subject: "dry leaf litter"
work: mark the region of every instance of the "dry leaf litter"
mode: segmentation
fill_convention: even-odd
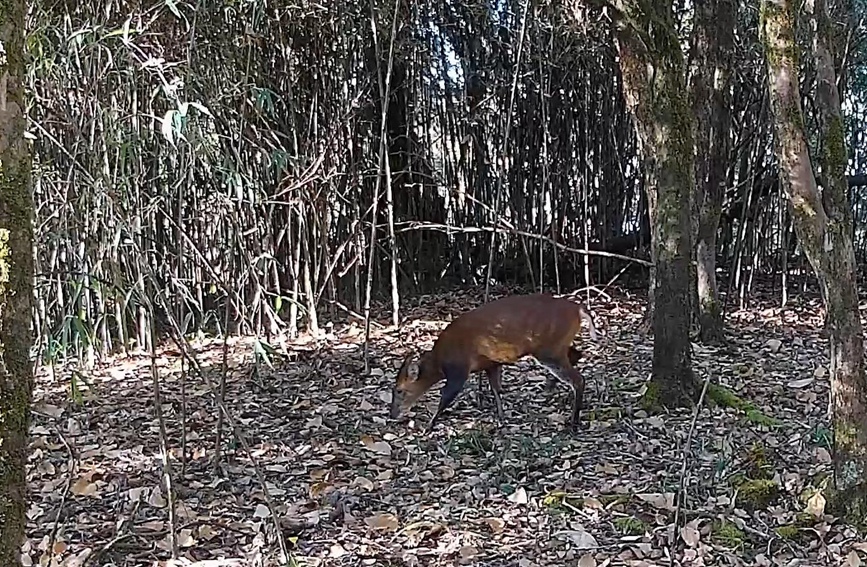
[[[400,331],[374,330],[371,348],[372,372],[363,374],[363,325],[353,322],[334,323],[317,339],[271,340],[285,354],[252,374],[252,339],[230,339],[226,401],[253,453],[249,456],[224,425],[221,467],[216,475],[212,463],[217,415],[213,396],[201,379],[189,374],[182,383],[179,351],[168,346],[160,354],[161,395],[172,455],[179,559],[171,560],[168,515],[148,355],[127,355],[99,362],[95,369],[55,368],[53,380],[45,368],[38,373],[29,467],[28,537],[23,552],[25,565],[83,566],[88,565],[279,565],[274,522],[262,491],[267,488],[295,566],[401,565],[556,566],[754,565],[758,566],[861,565],[867,545],[856,532],[824,512],[823,483],[829,473],[827,343],[820,335],[822,311],[815,300],[785,309],[754,307],[727,315],[729,345],[716,349],[693,344],[696,373],[730,389],[777,425],[757,423],[743,411],[704,406],[684,458],[692,411],[647,416],[638,403],[651,369],[652,341],[638,332],[644,301],[624,290],[593,301],[594,314],[607,340],[595,346],[586,335],[579,338],[585,354],[579,365],[587,380],[583,420],[590,423],[576,434],[566,430],[568,391],[544,392],[545,371],[529,360],[503,370],[505,425],[498,429],[487,383],[482,383],[482,409],[477,404],[481,383],[475,375],[430,437],[421,432],[439,398],[436,386],[402,421],[387,419],[390,390],[398,364],[409,348],[431,346],[438,332],[457,314],[480,303],[481,293],[474,290],[407,301]],[[780,490],[762,507],[744,504],[737,482],[759,476]],[[222,341],[195,342],[196,355],[216,385],[221,372]],[[187,459],[181,470],[181,415],[185,415]],[[70,400],[72,374],[83,395],[77,404]],[[268,487],[258,482],[250,457],[261,467]]]

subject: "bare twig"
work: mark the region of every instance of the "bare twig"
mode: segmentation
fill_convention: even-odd
[[[225,403],[225,392],[228,373],[228,343],[229,303],[227,300],[225,307],[224,322],[222,333],[223,336],[222,341],[221,374],[217,402],[218,407]],[[213,467],[215,475],[219,473],[220,467],[222,444],[223,412],[218,411],[217,421],[215,433],[215,445],[213,461]]]
[[[694,434],[699,413],[703,407],[703,403],[710,381],[710,374],[708,373],[705,378],[699,398],[696,404],[687,437],[682,448],[681,470],[679,476],[679,484],[676,499],[674,523],[674,529],[671,535],[672,537],[669,543],[671,549],[670,558],[670,564],[674,566],[674,547],[676,543],[679,523],[680,510],[682,505],[686,474],[691,454],[690,450],[692,438]]]
[[[370,324],[370,306],[376,244],[376,229],[377,205],[382,175],[377,175],[375,187],[368,260],[364,310],[365,322],[365,338],[363,352],[365,374],[370,371],[369,354]],[[400,0],[395,0],[393,11],[388,62],[384,84],[379,86],[382,97],[382,105],[380,119],[379,142],[379,167],[382,172],[384,162],[387,158],[386,154],[387,148],[386,140],[387,128],[388,104],[394,58],[393,52],[396,33]],[[377,42],[378,34],[376,20],[376,11],[372,0],[370,0],[370,20],[374,41]],[[389,229],[390,235],[394,235],[393,222],[389,222]]]
[[[111,550],[114,546],[122,542],[135,536],[135,534],[129,533],[119,534],[110,540],[98,550],[85,558],[81,564],[81,567],[87,567],[85,566],[96,561]]]
[[[58,427],[57,432],[59,437],[67,452],[68,458],[68,475],[66,484],[57,509],[49,538],[47,549],[50,553],[54,546],[59,528],[61,516],[72,487],[75,475],[78,465],[78,461],[75,457],[75,454],[62,432]]]
[[[497,178],[497,187],[494,200],[494,226],[498,228],[500,219],[500,202],[502,193],[503,181],[505,174],[504,170],[508,157],[508,143],[510,139],[509,133],[511,125],[514,109],[515,94],[521,69],[521,60],[523,51],[530,0],[525,0],[520,32],[518,42],[518,47],[515,64],[508,108],[506,113],[505,130],[502,140],[502,145],[499,174]],[[497,235],[497,230],[492,230],[491,235],[484,292],[484,302],[488,301]]]
[[[149,297],[145,300],[151,308],[148,315],[149,319],[151,334],[150,346],[151,350],[151,375],[153,384],[154,402],[154,407],[159,429],[160,450],[163,469],[163,480],[165,485],[168,510],[169,539],[173,558],[178,557],[178,548],[176,526],[176,502],[173,484],[171,461],[168,438],[162,408],[162,401],[160,389],[160,378],[157,363],[156,345],[157,341],[155,326],[153,305]]]

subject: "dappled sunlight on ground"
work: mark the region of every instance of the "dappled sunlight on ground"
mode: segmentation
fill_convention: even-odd
[[[692,421],[692,410],[647,416],[638,400],[650,372],[652,341],[638,334],[642,301],[619,294],[592,304],[597,323],[607,338],[595,346],[586,335],[578,338],[586,355],[578,365],[588,379],[582,416],[590,425],[575,434],[567,431],[569,396],[565,388],[545,393],[545,372],[530,360],[503,369],[505,427],[497,428],[491,399],[481,410],[475,402],[480,382],[475,376],[429,437],[421,432],[438,400],[437,387],[400,421],[387,419],[390,390],[398,364],[409,347],[428,347],[449,318],[479,301],[480,293],[428,297],[403,312],[408,321],[399,332],[376,329],[371,347],[371,374],[364,375],[361,325],[336,325],[324,339],[271,342],[287,354],[253,370],[253,339],[230,340],[226,404],[253,454],[249,455],[224,426],[220,476],[212,468],[217,412],[209,387],[193,373],[181,381],[179,350],[167,347],[158,358],[163,408],[172,456],[180,554],[191,560],[235,558],[238,565],[277,565],[275,527],[251,457],[261,469],[286,542],[299,565],[668,565],[667,553],[690,565],[784,565],[796,557],[810,564],[836,564],[860,541],[822,515],[813,490],[829,472],[826,414],[828,388],[826,343],[819,335],[820,312],[808,306],[789,310],[759,309],[731,314],[728,348],[694,347],[698,378],[710,377],[754,405],[754,413],[716,407],[699,412],[682,481],[683,449]],[[103,362],[93,371],[81,371],[88,384],[78,405],[69,400],[70,368],[58,368],[53,382],[40,371],[33,426],[27,556],[36,565],[50,546],[58,564],[147,565],[169,558],[167,495],[162,476],[149,356],[129,356]],[[214,385],[220,382],[223,343],[216,340],[195,345],[197,358]],[[683,494],[676,540],[670,542],[677,493]],[[185,416],[187,464],[181,464],[181,415]]]

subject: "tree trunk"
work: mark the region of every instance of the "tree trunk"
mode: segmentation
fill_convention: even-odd
[[[685,91],[683,54],[675,31],[671,4],[662,0],[624,0],[619,3],[616,27],[625,98],[632,113],[645,165],[645,186],[652,209],[651,243],[655,265],[653,322],[654,346],[652,379],[645,400],[648,407],[690,405],[696,394],[696,383],[692,372],[689,333],[689,267],[692,225],[691,213],[694,183],[693,120]],[[643,30],[653,29],[650,35]]]
[[[808,151],[798,87],[798,67],[794,23],[797,13],[791,0],[762,0],[762,28],[768,66],[770,99],[774,117],[777,157],[781,171],[782,186],[791,201],[794,226],[802,247],[819,281],[826,308],[826,327],[829,334],[831,394],[834,440],[834,489],[829,499],[829,507],[849,522],[860,524],[867,513],[867,423],[863,417],[867,412],[867,384],[864,371],[862,331],[854,273],[855,259],[852,238],[852,218],[845,175],[846,155],[839,97],[830,47],[830,22],[822,0],[816,1],[817,27],[814,46],[817,72],[817,107],[820,117],[822,150],[819,158],[826,184],[820,197]]]
[[[26,453],[32,391],[32,370],[29,354],[32,343],[30,330],[31,322],[33,263],[32,249],[33,237],[32,221],[33,209],[30,181],[31,160],[28,145],[24,138],[25,125],[23,80],[25,72],[24,52],[25,2],[18,0],[5,4],[5,13],[0,15],[0,43],[4,48],[5,67],[1,68],[0,95],[0,336],[2,340],[0,351],[0,565],[20,565],[20,551],[25,531]]]
[[[730,87],[735,18],[737,8],[735,0],[708,0],[696,4],[694,29],[691,86],[692,103],[696,119],[696,221],[695,232],[696,290],[696,308],[701,340],[706,343],[721,343],[724,339],[724,326],[716,276],[716,238],[727,177],[727,166],[730,147],[731,102]]]

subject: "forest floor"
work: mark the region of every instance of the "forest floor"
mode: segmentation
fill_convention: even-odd
[[[479,382],[475,377],[429,437],[422,430],[439,398],[435,387],[405,419],[387,419],[390,390],[399,361],[409,347],[428,347],[450,318],[479,303],[480,292],[463,292],[409,301],[402,314],[407,322],[400,331],[375,330],[371,349],[372,373],[363,374],[363,328],[356,323],[335,325],[321,338],[271,342],[283,355],[252,374],[253,340],[229,340],[226,404],[246,443],[237,443],[224,423],[222,468],[217,476],[211,463],[218,412],[208,385],[193,373],[182,380],[179,350],[166,347],[158,358],[163,413],[172,458],[180,561],[170,562],[168,493],[161,477],[160,442],[149,355],[129,355],[99,362],[94,369],[55,368],[53,379],[44,368],[38,373],[29,470],[28,538],[23,555],[32,565],[278,565],[279,547],[268,499],[276,511],[285,543],[296,565],[648,566],[653,565],[860,565],[867,541],[826,513],[821,488],[829,472],[827,342],[820,336],[822,312],[815,299],[780,310],[778,297],[727,315],[729,347],[717,349],[694,345],[694,364],[700,381],[709,376],[754,406],[743,408],[703,407],[685,452],[694,411],[647,416],[638,402],[651,368],[652,340],[637,332],[644,300],[624,292],[593,300],[593,313],[607,340],[594,345],[586,334],[578,338],[586,355],[579,365],[587,378],[584,418],[590,424],[575,434],[566,430],[568,390],[544,391],[545,372],[529,360],[503,370],[505,425],[498,429],[490,403],[481,411],[474,402]],[[214,385],[222,374],[222,342],[212,340],[195,343],[196,358]],[[186,464],[181,463],[182,423],[186,431]]]

